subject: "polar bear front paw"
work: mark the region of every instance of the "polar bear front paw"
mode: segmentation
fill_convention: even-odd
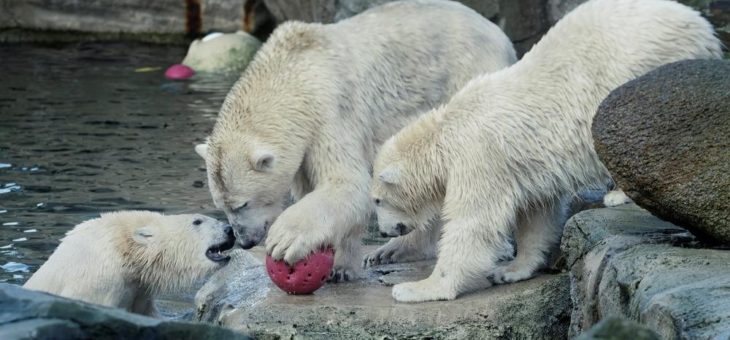
[[[455,299],[457,294],[449,289],[445,289],[443,284],[440,284],[429,278],[427,279],[415,282],[408,282],[395,285],[392,290],[392,295],[395,300],[401,302],[419,302],[445,300],[451,300]]]
[[[492,272],[490,276],[491,281],[495,284],[503,284],[512,283],[525,280],[534,277],[534,271],[529,268],[521,268],[515,265],[507,265],[502,265],[495,268]]]
[[[327,282],[333,283],[337,283],[344,282],[353,281],[361,277],[361,272],[354,268],[346,267],[335,266],[331,272],[330,278]]]
[[[373,252],[365,256],[362,264],[364,269],[365,268],[382,264],[388,264],[397,262],[398,254],[398,249],[393,248],[389,243],[380,247]]]
[[[410,234],[392,239],[387,243],[364,257],[362,264],[363,268],[384,264],[412,262],[430,259],[436,257],[436,248],[434,242],[428,242],[423,236],[415,235],[419,231],[415,231]]]
[[[290,224],[280,218],[272,228],[266,240],[266,248],[268,253],[276,260],[284,259],[289,264],[293,264],[330,243],[322,237],[316,235],[322,235],[321,230],[316,229],[309,223],[298,223]]]

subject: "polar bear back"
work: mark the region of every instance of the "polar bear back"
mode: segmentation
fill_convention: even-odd
[[[498,27],[467,7],[451,1],[421,0],[408,0],[388,3],[334,24],[324,25],[316,23],[287,22],[279,26],[259,51],[250,65],[228,94],[210,139],[215,142],[241,133],[262,136],[270,143],[291,136],[293,127],[286,125],[292,122],[297,126],[313,124],[336,124],[339,128],[363,135],[361,139],[372,150],[417,115],[442,104],[469,80],[478,75],[498,70],[514,63],[516,58],[511,42]]]
[[[449,191],[455,196],[489,190],[484,188],[502,188],[515,196],[511,205],[520,207],[525,204],[576,192],[582,188],[601,188],[611,177],[593,150],[591,124],[598,105],[614,88],[659,66],[684,59],[708,59],[721,57],[720,43],[710,24],[693,9],[672,1],[660,0],[592,0],[581,5],[562,19],[517,63],[511,67],[475,78],[450,99],[447,105],[421,117],[417,123],[409,125],[396,136],[390,151],[381,157],[385,165],[398,158],[396,150],[408,150],[410,154],[423,140],[434,140],[427,147],[439,148],[440,159],[428,161],[438,168],[460,169],[460,171],[443,171],[451,176],[458,174],[469,184],[449,186]],[[485,184],[474,186],[469,180],[479,177]]]
[[[118,250],[115,246],[115,239],[124,232],[100,217],[83,222],[69,232],[49,258],[23,286],[28,289],[39,290],[58,295],[104,305],[116,305],[121,301],[119,295],[108,293],[123,290],[125,283],[122,278],[123,262]]]

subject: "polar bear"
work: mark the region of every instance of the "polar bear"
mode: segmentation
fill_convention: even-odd
[[[560,200],[588,188],[604,188],[611,178],[594,151],[591,130],[592,119],[601,100],[614,88],[663,64],[690,58],[718,58],[721,54],[720,44],[710,24],[692,9],[674,2],[661,0],[592,0],[578,7],[558,23],[517,64],[498,72],[477,77],[457,93],[447,104],[424,115],[384,143],[374,165],[374,177],[371,191],[382,232],[416,240],[433,238],[426,222],[439,217],[444,220],[438,246],[438,259],[432,274],[424,280],[397,284],[391,292],[397,301],[412,302],[455,299],[460,294],[499,282],[512,282],[529,278],[545,263],[546,254],[558,244],[561,235]],[[516,244],[516,257],[502,266],[496,262],[512,253],[512,234]]]
[[[279,26],[259,52],[225,99],[213,131],[206,143],[196,146],[196,151],[205,159],[210,190],[215,206],[225,212],[243,248],[251,248],[266,238],[267,251],[275,258],[294,263],[325,244],[336,250],[333,281],[345,280],[358,275],[360,236],[374,210],[369,195],[372,161],[381,143],[421,113],[442,104],[470,79],[479,74],[504,68],[517,60],[511,42],[498,27],[463,5],[449,1],[415,0],[392,2],[330,25],[290,22]],[[283,210],[290,196],[297,202]]]
[[[175,291],[191,284],[225,265],[231,259],[225,252],[236,244],[231,226],[211,218],[198,214],[168,215],[146,211],[122,211],[103,214],[98,218],[81,223],[69,232],[51,256],[25,284],[25,288],[42,291],[66,297],[108,306],[122,308],[130,312],[157,317],[157,312],[153,300],[157,294]]]

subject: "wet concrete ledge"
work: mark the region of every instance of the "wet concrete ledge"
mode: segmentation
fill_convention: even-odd
[[[427,277],[433,267],[433,261],[380,266],[367,272],[367,278],[352,283],[329,284],[309,296],[291,296],[279,290],[267,279],[261,260],[263,255],[260,249],[250,253],[240,251],[236,253],[232,262],[226,269],[218,273],[201,290],[196,298],[199,320],[214,322],[229,328],[248,333],[258,338],[302,338],[345,339],[391,338],[484,339],[502,338],[543,339],[566,338],[571,307],[568,274],[544,275],[525,282],[495,287],[461,297],[455,301],[433,302],[417,304],[396,303],[391,296],[391,284]]]

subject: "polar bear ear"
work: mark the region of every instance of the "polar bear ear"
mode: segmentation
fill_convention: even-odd
[[[392,165],[387,167],[378,174],[378,178],[383,182],[389,184],[398,184],[400,176],[400,169],[396,166]]]
[[[203,144],[199,144],[195,146],[195,150],[197,154],[203,158],[204,160],[207,159],[208,151],[208,145],[204,143]]]
[[[271,170],[276,160],[276,156],[271,152],[267,150],[263,149],[256,149],[251,155],[251,163],[255,171],[265,172]]]
[[[154,234],[151,228],[147,227],[137,228],[133,233],[133,237],[132,235],[134,241],[140,244],[147,244],[151,239],[154,235]]]

